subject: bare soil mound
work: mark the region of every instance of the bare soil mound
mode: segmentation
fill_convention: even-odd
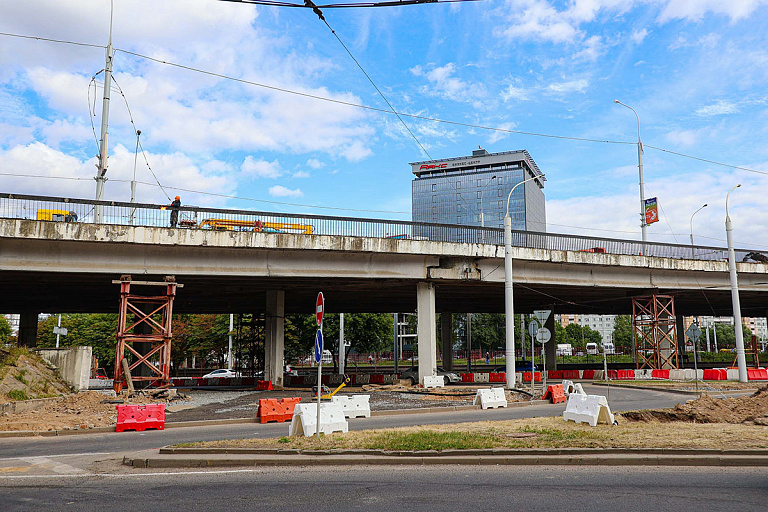
[[[0,355],[0,404],[12,401],[55,396],[71,392],[71,389],[45,361],[35,354],[26,352],[14,353],[3,351]]]
[[[763,387],[752,395],[748,396],[725,398],[724,399],[707,396],[678,405],[672,409],[634,411],[621,414],[630,421],[651,421],[672,422],[677,421],[699,423],[729,423],[733,424],[746,423],[753,423],[759,425],[768,425],[768,387]]]

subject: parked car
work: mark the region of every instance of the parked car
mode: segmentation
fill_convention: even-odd
[[[443,376],[445,385],[461,382],[461,377],[456,373],[444,370],[442,367],[437,367],[437,375]],[[405,380],[407,379],[411,380],[412,385],[419,383],[419,375],[418,366],[415,366],[401,373],[401,379]]]
[[[202,378],[212,378],[217,377],[224,378],[228,378],[241,377],[240,373],[236,372],[231,369],[217,369],[203,376]]]
[[[611,342],[605,342],[602,344],[605,355],[615,355],[616,353],[615,345]]]

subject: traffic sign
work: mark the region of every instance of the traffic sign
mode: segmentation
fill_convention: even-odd
[[[529,324],[528,325],[528,331],[531,336],[531,337],[535,337],[539,328],[538,324],[535,320],[531,320]]]
[[[544,324],[549,317],[552,311],[550,310],[536,310],[535,309],[534,314],[542,325]]]
[[[322,326],[323,315],[324,311],[324,297],[322,292],[320,292],[317,297],[316,304],[316,321],[318,326]]]
[[[686,333],[691,341],[695,343],[701,336],[702,332],[696,323],[692,323],[686,331]]]
[[[315,362],[318,363],[321,361],[323,352],[323,337],[322,330],[318,330],[316,334],[314,346],[314,350]]]
[[[536,339],[539,343],[544,344],[546,344],[551,338],[551,332],[548,328],[542,327],[537,331],[536,335]]]
[[[53,333],[56,334],[61,335],[63,336],[68,334],[68,329],[64,327],[53,326]]]

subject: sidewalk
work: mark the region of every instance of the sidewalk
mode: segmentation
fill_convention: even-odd
[[[586,465],[613,466],[705,466],[768,467],[768,450],[690,450],[668,449],[526,449],[512,450],[508,449],[395,452],[376,450],[309,450],[162,448],[138,453],[124,457],[123,464],[137,468],[200,468],[250,466],[385,465]]]

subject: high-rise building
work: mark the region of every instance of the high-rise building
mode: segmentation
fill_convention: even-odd
[[[528,152],[524,150],[496,153],[489,153],[482,148],[467,156],[411,163],[414,179],[412,183],[412,216],[414,222],[436,223],[465,226],[480,226],[502,228],[507,206],[507,197],[514,186],[529,178],[535,178],[516,189],[510,200],[509,208],[513,230],[523,230],[546,233],[546,220],[545,199],[543,191],[545,178]],[[455,241],[477,242],[477,236],[456,232]],[[495,240],[482,240],[490,243],[504,243],[499,235]]]

